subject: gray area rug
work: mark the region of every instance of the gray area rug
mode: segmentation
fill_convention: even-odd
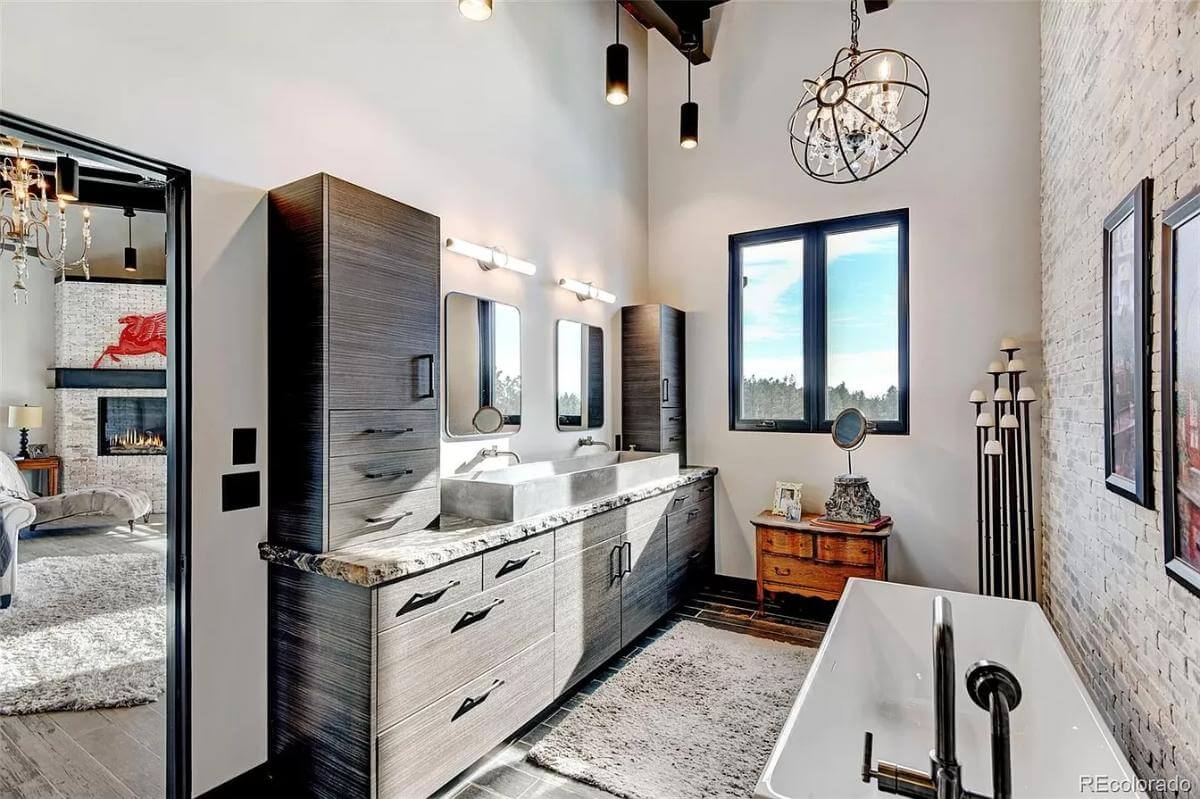
[[[628,799],[688,799],[725,797],[743,799],[750,797],[817,650],[712,627],[696,622],[680,621],[574,709],[529,751],[529,759],[538,765]]]
[[[17,588],[11,607],[0,611],[0,715],[127,706],[155,701],[165,691],[165,609],[164,558],[153,554],[124,554],[38,558],[20,565]]]

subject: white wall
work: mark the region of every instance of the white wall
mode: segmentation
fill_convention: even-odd
[[[5,251],[0,270],[0,449],[11,454],[19,451],[19,431],[7,427],[7,406],[12,405],[40,405],[43,409],[43,427],[29,431],[29,443],[46,443],[53,452],[54,438],[54,392],[46,387],[53,380],[46,370],[54,364],[54,294],[53,273],[34,260],[29,264],[28,302],[14,303],[11,288],[16,273],[10,262],[10,254]]]
[[[927,123],[911,151],[893,167],[859,186],[831,186],[815,182],[794,165],[788,146],[786,123],[802,92],[801,80],[827,67],[848,37],[848,13],[844,2],[794,3],[733,2],[721,8],[713,60],[693,72],[693,94],[700,107],[700,146],[689,152],[678,147],[678,109],[685,91],[683,59],[657,36],[650,39],[650,296],[687,310],[688,450],[692,462],[718,465],[718,572],[752,578],[755,570],[751,516],[769,504],[776,479],[802,481],[806,510],[822,508],[834,475],[844,470],[845,456],[823,435],[728,431],[727,368],[728,234],[904,206],[910,209],[911,436],[873,436],[855,458],[855,469],[871,477],[873,489],[897,524],[890,551],[893,580],[972,590],[976,584],[973,410],[965,401],[971,388],[983,385],[983,372],[1002,334],[1030,341],[1036,365],[1039,335],[1038,148],[1039,101],[1038,20],[1036,3],[904,2],[881,14],[863,15],[861,45],[898,47],[916,57],[928,73],[932,95]]]
[[[530,457],[567,453],[579,435],[554,430],[553,321],[562,316],[603,325],[609,333],[609,425],[598,433],[610,437],[617,409],[616,307],[581,302],[552,284],[560,275],[594,280],[626,302],[645,300],[647,236],[645,37],[625,18],[622,35],[632,47],[633,100],[619,110],[603,102],[604,49],[613,33],[611,3],[498,3],[494,19],[477,25],[462,18],[451,1],[397,4],[89,4],[5,3],[0,12],[0,105],[9,110],[193,169],[194,347],[193,678],[194,787],[197,794],[264,760],[266,753],[266,573],[255,546],[267,536],[263,509],[219,513],[219,475],[229,469],[231,427],[265,427],[265,190],[322,169],[441,216],[443,233],[502,246],[542,267],[534,280],[498,270],[485,274],[464,257],[443,253],[443,290],[473,291],[520,307],[523,321],[524,428],[505,443]],[[55,48],[88,69],[48,90],[44,42],[27,31],[54,31]],[[449,472],[479,451],[478,441],[445,444],[442,467]]]

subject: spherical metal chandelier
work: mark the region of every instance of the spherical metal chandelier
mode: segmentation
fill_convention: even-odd
[[[790,145],[795,162],[811,177],[826,183],[851,183],[863,180],[885,169],[906,152],[922,128],[929,102],[929,84],[924,70],[914,58],[898,50],[883,48],[861,51],[858,46],[859,17],[856,0],[850,0],[851,29],[850,46],[839,49],[831,66],[815,80],[804,80],[805,92],[792,115],[789,124]]]

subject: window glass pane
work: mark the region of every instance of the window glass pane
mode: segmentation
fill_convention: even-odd
[[[898,261],[899,227],[891,226],[826,235],[826,310],[827,314],[826,365],[826,415],[830,420],[846,407],[857,407],[870,420],[899,420],[899,414],[899,270]]]
[[[494,346],[493,359],[494,367],[492,404],[507,417],[521,415],[520,324],[520,314],[516,307],[499,303],[494,303]]]
[[[804,239],[747,246],[741,250],[742,279],[741,297],[742,325],[742,381],[740,397],[741,419],[803,419],[805,415],[803,389],[804,361],[804,291],[803,287]]]

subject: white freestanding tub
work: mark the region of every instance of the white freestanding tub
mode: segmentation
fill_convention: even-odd
[[[1129,790],[1094,793],[1108,797],[1145,797],[1136,788],[1134,772],[1100,716],[1041,609],[1037,604],[867,580],[851,579],[759,782],[755,794],[762,799],[833,799],[884,796],[875,783],[861,782],[864,731],[874,732],[873,757],[923,771],[929,770],[929,754],[934,745],[932,636],[933,598],[940,594],[952,603],[956,661],[957,758],[961,766],[963,788],[991,797],[990,717],[968,697],[964,679],[967,669],[980,658],[1001,662],[1015,674],[1023,689],[1023,699],[1011,715],[1013,799],[1056,798],[1094,795],[1080,784],[1087,774],[1121,783]]]

